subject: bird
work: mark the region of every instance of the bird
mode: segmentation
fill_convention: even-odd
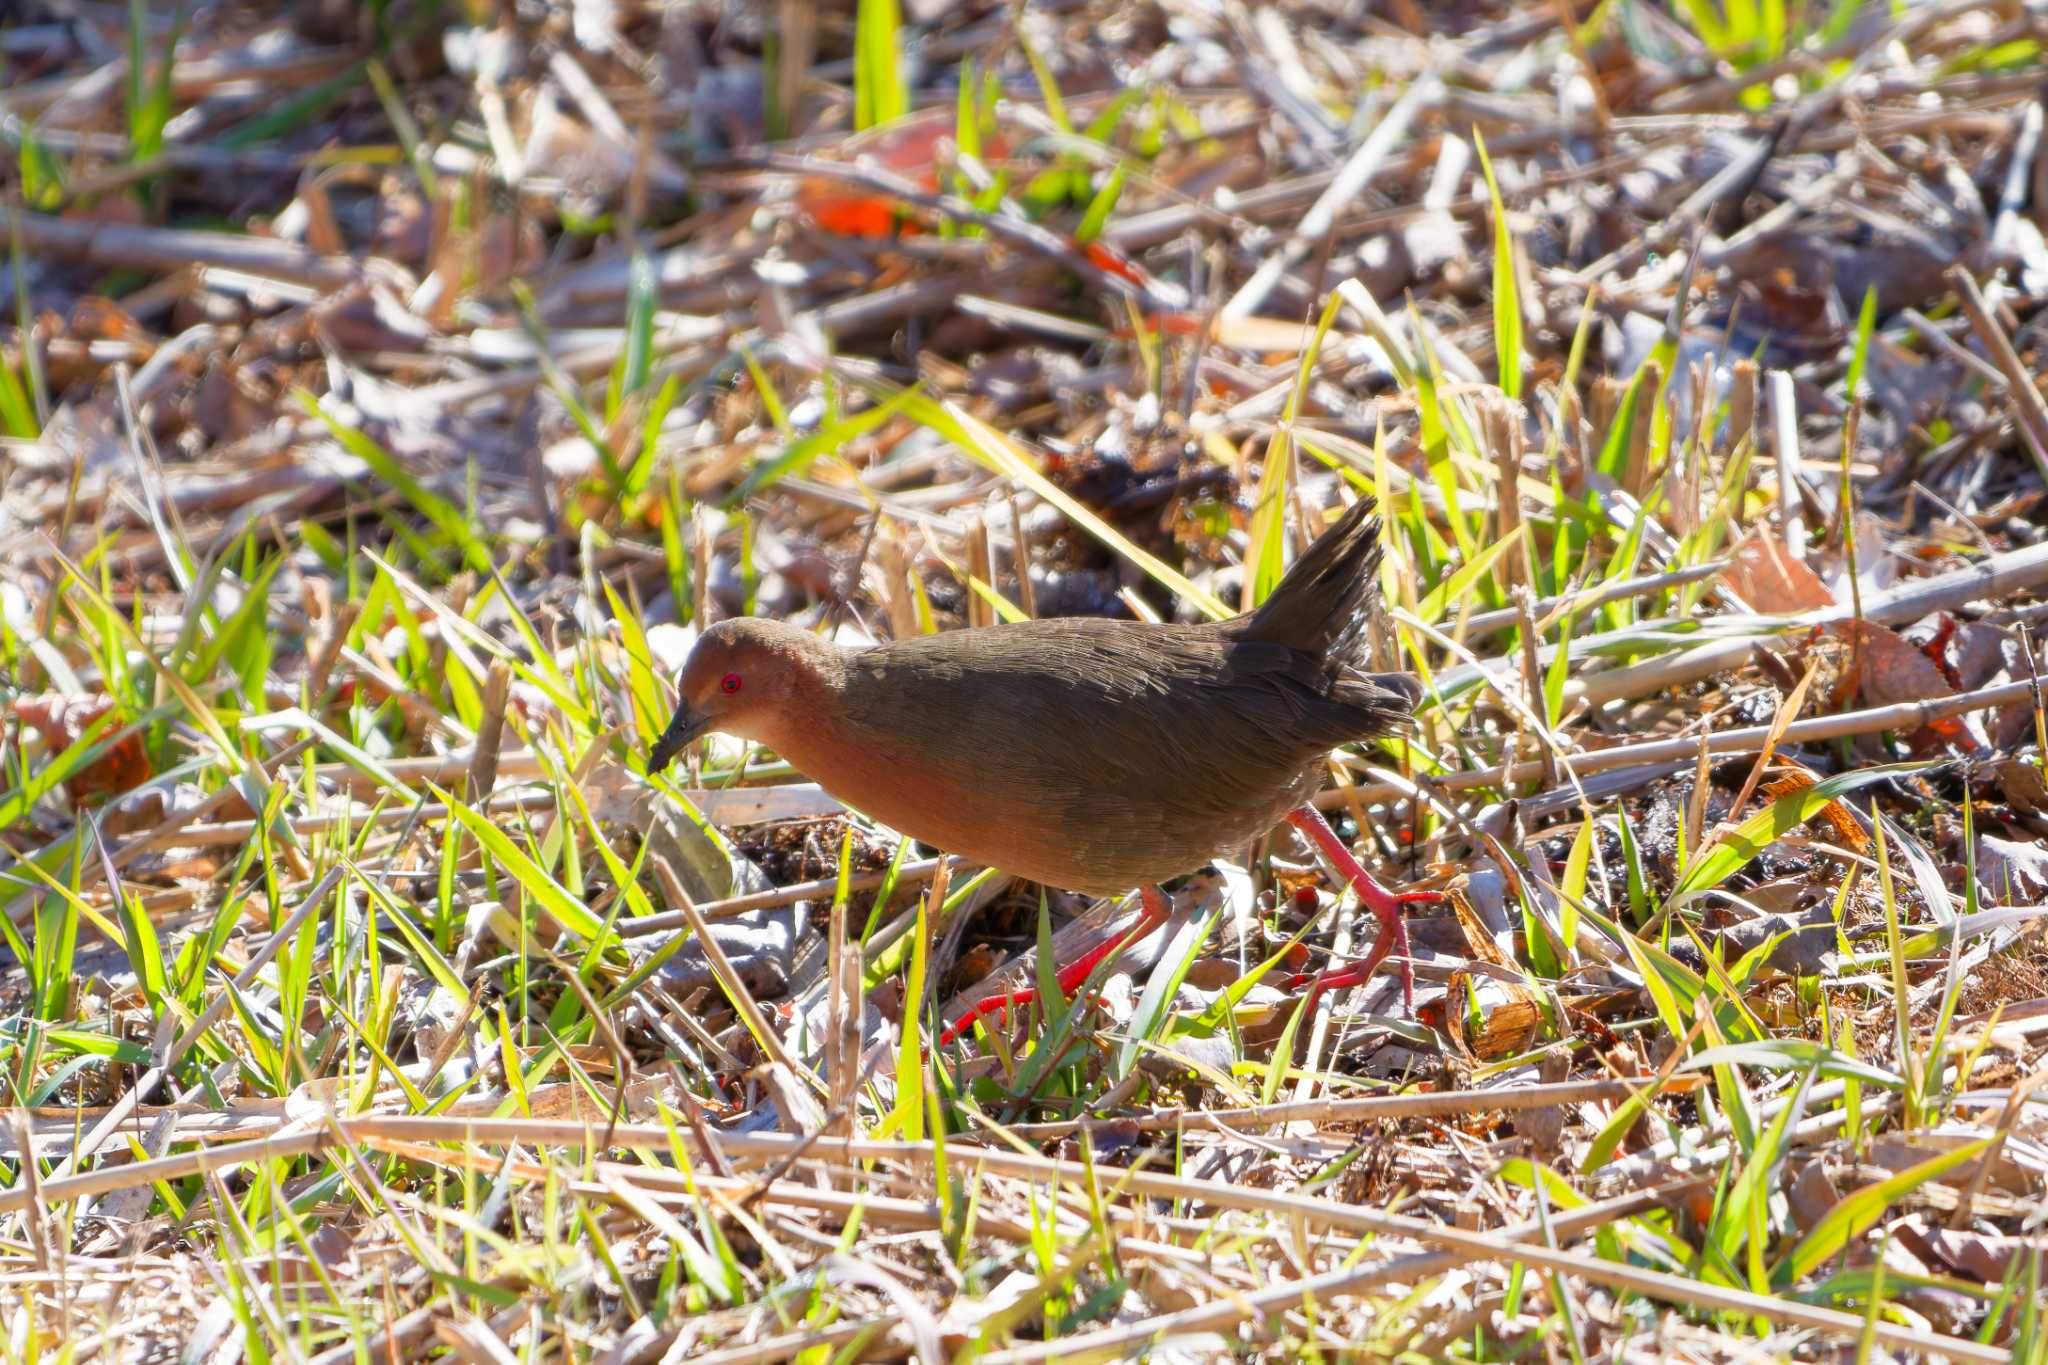
[[[837,799],[916,841],[1029,881],[1104,898],[1139,891],[1143,911],[1132,929],[1055,971],[1062,992],[1074,993],[1101,961],[1148,936],[1169,917],[1163,884],[1288,823],[1308,838],[1381,923],[1380,934],[1362,963],[1320,978],[1319,990],[1364,981],[1398,947],[1405,999],[1413,1007],[1403,903],[1439,899],[1437,892],[1393,892],[1372,878],[1312,803],[1336,746],[1393,734],[1407,727],[1424,694],[1412,675],[1368,670],[1368,622],[1379,606],[1380,522],[1371,498],[1360,497],[1294,561],[1262,605],[1235,618],[1199,624],[1059,617],[949,631],[848,648],[787,622],[750,616],[720,620],[700,633],[679,676],[677,709],[647,758],[656,773],[703,733],[719,731],[769,748]],[[949,1043],[977,1019],[1036,997],[1027,989],[979,1002],[940,1037]]]

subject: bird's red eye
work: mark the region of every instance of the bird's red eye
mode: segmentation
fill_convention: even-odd
[[[724,674],[719,685],[723,693],[730,694],[739,692],[743,681],[737,672]]]

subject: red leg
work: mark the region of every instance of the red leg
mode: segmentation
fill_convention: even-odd
[[[1062,992],[1070,995],[1087,981],[1097,967],[1104,961],[1141,941],[1165,923],[1170,913],[1170,903],[1161,889],[1148,886],[1140,889],[1142,915],[1125,935],[1110,938],[1057,971],[1056,980]],[[938,1043],[949,1046],[965,1034],[978,1019],[999,1013],[1006,1015],[1009,1007],[1027,1005],[1038,997],[1038,991],[1028,989],[996,994],[978,1001],[964,1014],[941,1033]]]
[[[1320,974],[1313,993],[1364,982],[1396,946],[1400,947],[1404,1004],[1413,1010],[1413,972],[1409,957],[1409,940],[1401,909],[1403,904],[1441,900],[1440,892],[1393,892],[1379,884],[1364,868],[1318,810],[1306,804],[1289,815],[1287,822],[1308,837],[1321,851],[1339,876],[1353,887],[1363,904],[1381,921],[1381,930],[1364,961],[1339,972]]]

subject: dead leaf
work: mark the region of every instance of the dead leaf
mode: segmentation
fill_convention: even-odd
[[[1473,881],[1469,876],[1459,879],[1448,888],[1448,897],[1470,957],[1502,967],[1508,967],[1512,965],[1482,921],[1468,896]]]
[[[1950,649],[1960,686],[1967,690],[1987,686],[2007,665],[2008,646],[2016,643],[2007,632],[1997,627],[1974,622],[1958,624],[1951,638]]]
[[[2048,898],[2048,847],[2039,842],[2011,840],[1983,834],[1978,838],[1976,856],[1977,877],[1985,896],[1995,903],[2010,905],[2038,905]]]
[[[1991,1284],[2004,1282],[2015,1256],[2038,1254],[2048,1247],[2048,1240],[1977,1232],[1966,1230],[1942,1228],[1933,1230],[1912,1229],[1908,1234],[1923,1257],[1946,1266],[1969,1279]]]
[[[1815,818],[1823,818],[1845,846],[1858,853],[1869,853],[1871,846],[1870,839],[1859,822],[1844,803],[1832,799]],[[1763,784],[1761,790],[1767,798],[1773,801],[1816,784],[1818,777],[1808,770],[1796,767],[1786,776]]]
[[[1901,1173],[1944,1153],[1982,1139],[1983,1132],[1957,1125],[1906,1135],[1885,1135],[1873,1140],[1865,1156],[1867,1163],[1893,1174]],[[2012,1138],[1996,1152],[1996,1159],[1983,1181],[1990,1189],[2023,1197],[2038,1189],[2040,1179],[2048,1170],[2048,1150],[2029,1140]],[[1939,1176],[1940,1183],[1958,1190],[1970,1188],[1985,1157],[1980,1156]]]
[[[1788,1206],[1794,1220],[1802,1230],[1810,1231],[1842,1197],[1823,1160],[1814,1160],[1807,1163],[1792,1181],[1788,1189]]]
[[[1992,770],[2006,801],[2018,812],[2025,815],[2048,815],[2048,776],[2037,759],[2011,757],[2000,760],[1993,765]]]
[[[1723,961],[1733,963],[1761,945],[1772,944],[1765,966],[1771,971],[1799,978],[1817,976],[1829,966],[1838,939],[1830,907],[1823,905],[1796,915],[1765,914],[1744,920],[1719,932],[1717,939]]]
[[[87,295],[77,300],[70,316],[69,335],[81,340],[126,341],[147,343],[154,340],[152,334],[132,317],[116,300],[99,295]]]
[[[102,833],[115,837],[159,827],[169,820],[195,812],[208,799],[205,790],[192,782],[178,782],[168,790],[158,787],[129,791],[110,802],[101,818]],[[224,806],[216,813],[219,819],[251,819],[246,802],[238,798],[232,801],[233,810]]]
[[[53,756],[70,748],[93,723],[115,708],[115,701],[104,694],[80,696],[46,693],[16,699],[11,707],[17,720],[36,731]],[[131,734],[66,780],[66,791],[75,804],[83,804],[133,789],[154,775],[139,734]],[[107,733],[120,727],[117,722]]]
[[[873,164],[877,170],[903,177],[925,191],[936,190],[941,144],[952,141],[958,127],[952,110],[934,110],[927,115],[903,119],[848,141],[845,151],[851,160]],[[797,207],[814,226],[839,236],[884,237],[895,229],[900,202],[895,199],[841,180],[822,176],[807,178],[798,188]],[[989,163],[1008,156],[1008,141],[999,131],[984,137],[981,160]]]
[[[1518,1134],[1525,1138],[1545,1160],[1553,1160],[1560,1151],[1564,1130],[1570,1116],[1564,1105],[1550,1105],[1536,1108],[1514,1111],[1510,1116],[1512,1125]],[[1539,1080],[1547,1084],[1560,1083],[1570,1078],[1570,1056],[1569,1051],[1560,1046],[1546,1050],[1539,1064]]]
[[[1837,604],[1823,583],[1805,562],[1792,557],[1778,537],[1757,531],[1736,547],[1722,576],[1731,590],[1756,611],[1770,614],[1792,614],[1831,607]]]
[[[1891,629],[1864,619],[1840,622],[1833,628],[1850,642],[1856,653],[1860,697],[1865,706],[1884,706],[1952,696],[1956,692],[1933,659]]]
[[[1488,1062],[1530,1051],[1543,1033],[1543,1014],[1528,989],[1458,971],[1452,975],[1444,1000],[1441,1025],[1455,1047],[1473,1061]],[[1480,1017],[1476,1030],[1472,1029],[1465,1007],[1476,995]]]

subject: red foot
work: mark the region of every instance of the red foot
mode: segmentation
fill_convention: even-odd
[[[1355,889],[1362,903],[1381,921],[1381,930],[1363,962],[1338,971],[1297,978],[1288,984],[1297,986],[1308,980],[1316,981],[1310,999],[1324,991],[1365,982],[1395,947],[1400,949],[1404,1005],[1413,1013],[1413,972],[1409,957],[1409,939],[1400,906],[1408,903],[1433,902],[1443,899],[1441,892],[1394,892],[1381,885],[1363,867],[1325,819],[1313,806],[1305,805],[1288,816],[1288,822],[1314,842],[1341,877]]]
[[[1063,994],[1070,995],[1085,983],[1102,962],[1139,942],[1164,924],[1170,912],[1170,905],[1162,891],[1155,887],[1142,887],[1140,891],[1143,914],[1130,930],[1122,936],[1110,938],[1057,971],[1056,980]],[[1038,998],[1036,989],[1022,989],[1017,991],[997,994],[978,1001],[939,1035],[940,1046],[951,1045],[967,1032],[978,1019],[999,1013],[1006,1015],[1010,1006],[1025,1006]]]

